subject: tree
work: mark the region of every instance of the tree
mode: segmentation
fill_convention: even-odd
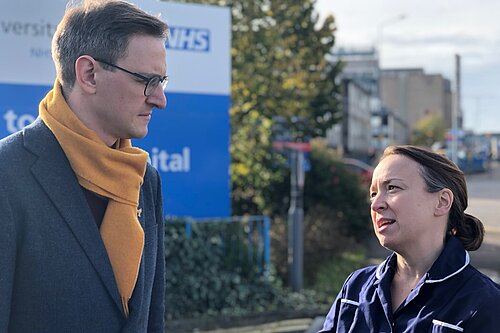
[[[444,140],[446,132],[446,125],[443,118],[439,113],[435,112],[431,112],[418,121],[415,127],[411,143],[415,145],[421,145],[431,147],[433,143]]]
[[[232,66],[231,149],[232,165],[231,169],[233,214],[274,214],[282,206],[282,200],[288,196],[288,186],[283,186],[288,173],[283,158],[272,151],[272,124],[274,116],[283,116],[294,140],[304,141],[317,136],[323,136],[334,123],[339,109],[338,88],[334,80],[340,68],[328,62],[326,58],[333,46],[335,27],[333,17],[329,17],[320,25],[318,16],[314,11],[315,0],[294,1],[286,0],[198,0],[189,2],[230,6],[232,15]]]

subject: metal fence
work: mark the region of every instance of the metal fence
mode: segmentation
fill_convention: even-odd
[[[270,218],[266,216],[243,216],[241,217],[215,218],[167,218],[166,223],[179,223],[184,224],[186,236],[188,238],[192,237],[193,231],[197,224],[215,224],[221,226],[225,226],[225,231],[221,237],[223,241],[223,245],[232,256],[238,256],[240,262],[249,262],[254,265],[257,270],[264,274],[269,273],[270,263],[271,248],[270,239]]]

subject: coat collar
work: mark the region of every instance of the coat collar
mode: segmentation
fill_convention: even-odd
[[[470,257],[468,253],[464,248],[461,242],[456,237],[452,236],[447,241],[443,250],[430,269],[427,273],[425,277],[424,283],[437,283],[442,282],[458,274],[468,266],[470,262]],[[394,274],[396,263],[396,254],[393,253],[383,262],[377,267],[376,274],[376,279],[380,281],[388,274]]]
[[[122,306],[113,272],[103,243],[95,223],[89,223],[93,218],[82,190],[70,165],[62,149],[52,133],[39,117],[23,130],[24,147],[37,156],[37,160],[32,166],[31,171],[63,218],[92,264],[121,312]]]

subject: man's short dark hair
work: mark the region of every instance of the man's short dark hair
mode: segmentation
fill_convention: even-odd
[[[166,40],[168,36],[168,26],[157,17],[149,14],[130,3],[120,0],[85,0],[79,4],[68,8],[53,37],[52,44],[52,54],[58,78],[64,89],[70,92],[75,82],[75,62],[81,55],[89,55],[95,58],[104,59],[113,63],[125,56],[130,38],[139,35],[158,37]]]

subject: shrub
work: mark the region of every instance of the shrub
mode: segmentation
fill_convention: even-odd
[[[312,141],[312,150],[310,154],[311,164],[311,170],[306,175],[304,194],[304,208],[306,213],[314,212],[315,207],[322,206],[330,210],[333,219],[341,222],[340,225],[341,231],[348,236],[352,236],[358,240],[364,237],[371,227],[370,221],[369,194],[368,196],[369,189],[363,186],[360,177],[348,170],[337,156],[332,149],[329,149],[323,141],[319,140]]]
[[[365,254],[363,250],[356,250],[352,251],[346,251],[339,256],[331,259],[319,268],[313,282],[313,289],[319,293],[328,294],[334,298],[341,289],[346,278],[354,271],[367,265]]]
[[[341,256],[343,252],[360,246],[359,244],[371,230],[369,211],[368,190],[362,187],[359,177],[348,170],[334,153],[322,141],[314,140],[310,154],[311,170],[306,175],[304,194],[304,275],[306,286],[311,286],[320,267],[333,258]],[[273,260],[281,277],[287,282],[287,217],[274,217],[272,232],[273,248]]]
[[[236,223],[193,223],[191,238],[186,236],[184,223],[167,223],[165,241],[167,269],[166,274],[166,313],[167,319],[172,319],[214,314],[228,314],[235,315],[256,312],[261,312],[274,302],[279,301],[280,293],[272,274],[263,275],[248,257],[244,243],[238,239],[242,233],[237,229],[244,227]]]
[[[187,238],[184,223],[166,223],[166,235],[165,239],[167,268],[166,273],[166,314],[167,322],[171,330],[182,331],[179,327],[184,326],[184,331],[190,331],[199,325],[216,327],[234,324],[259,315],[259,318],[292,318],[298,314],[313,316],[325,314],[331,303],[331,294],[319,293],[312,290],[304,290],[299,293],[292,293],[285,289],[272,268],[267,274],[262,274],[248,258],[245,246],[239,236],[244,225],[237,223],[194,223],[191,236]]]

